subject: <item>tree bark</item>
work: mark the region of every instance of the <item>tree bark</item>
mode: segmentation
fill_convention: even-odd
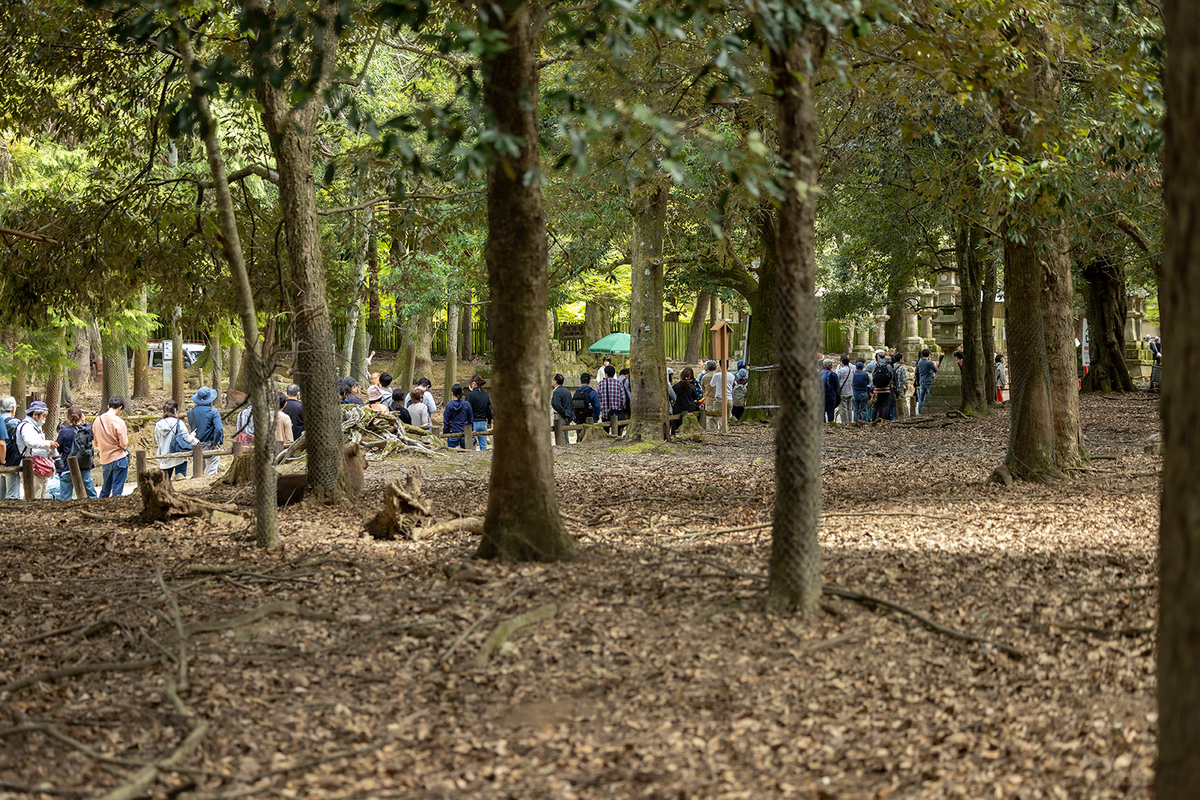
[[[76,392],[82,393],[89,388],[91,381],[91,349],[87,326],[80,326],[74,332],[73,343],[70,357],[76,366],[69,368],[68,375],[72,389]]]
[[[270,371],[258,347],[259,333],[255,303],[243,252],[216,121],[211,109],[201,73],[202,67],[197,61],[187,31],[179,24],[181,53],[202,124],[202,136],[212,179],[220,229],[221,253],[231,270],[245,347],[245,370],[255,429],[261,436],[253,450],[254,474],[255,539],[259,548],[276,549],[281,548],[276,507],[276,477],[272,445],[276,404],[268,401]],[[182,375],[182,345],[177,345],[174,375]],[[177,312],[173,321],[177,338],[181,338]],[[263,349],[268,351],[272,344],[266,341]]]
[[[381,318],[380,296],[378,283],[380,269],[378,251],[378,237],[372,210],[372,221],[369,233],[367,258],[368,264],[368,273],[367,284],[369,319],[378,322]]]
[[[461,317],[460,344],[460,353],[462,358],[466,361],[470,361],[474,356],[473,343],[472,339],[473,335],[473,306],[467,305],[462,308]]]
[[[611,333],[611,318],[608,300],[607,296],[599,296],[585,301],[584,326],[583,338],[581,342],[581,352],[587,353],[589,347],[593,344]]]
[[[447,308],[447,350],[444,377],[444,397],[448,403],[452,396],[451,387],[456,382],[457,372],[458,337],[459,327],[459,305],[451,300]]]
[[[1160,293],[1164,342],[1162,406],[1164,448],[1160,522],[1160,582],[1157,660],[1159,750],[1155,788],[1157,800],[1189,800],[1200,796],[1200,615],[1195,614],[1200,602],[1200,496],[1194,481],[1200,470],[1200,429],[1195,420],[1196,399],[1200,396],[1200,328],[1196,323],[1200,316],[1200,224],[1200,162],[1195,157],[1195,143],[1200,132],[1200,22],[1191,2],[1167,0],[1164,8],[1167,51],[1164,85],[1168,112],[1165,120],[1164,201],[1166,214],[1163,271]]]
[[[60,417],[61,397],[63,385],[63,374],[60,368],[52,371],[48,377],[45,398],[48,414],[43,428],[45,436],[49,439],[54,440],[57,434],[57,425]]]
[[[691,319],[688,338],[683,361],[686,365],[694,368],[699,359],[702,345],[707,328],[705,320],[708,309],[710,294],[703,290],[698,293],[694,310]]]
[[[413,372],[414,380],[421,377],[427,377],[432,374],[433,364],[431,352],[433,335],[433,323],[432,316],[426,312],[417,316],[414,322],[414,361]]]
[[[125,347],[119,340],[116,332],[106,332],[102,337],[101,351],[102,355],[102,391],[101,406],[106,407],[107,400],[115,395],[129,400],[129,373]]]
[[[207,334],[206,348],[209,355],[209,369],[210,373],[208,385],[220,392],[222,380],[222,348],[220,342],[219,328],[215,326]]]
[[[547,239],[539,182],[537,45],[531,32],[535,16],[532,3],[512,5],[477,4],[483,27],[504,35],[507,47],[482,62],[484,109],[500,133],[517,143],[518,152],[496,152],[487,176],[487,211],[488,233],[485,252],[491,298],[504,300],[493,305],[495,434],[485,527],[478,554],[489,559],[554,561],[570,557],[575,548],[562,523],[557,504],[547,420],[550,378],[549,341],[544,328],[548,298]]]
[[[132,399],[147,400],[150,393],[148,359],[148,352],[145,340],[139,342],[140,346],[135,348],[133,354],[133,384]]]
[[[980,326],[983,343],[985,392],[989,403],[995,401],[996,395],[994,313],[997,291],[997,266],[995,256],[989,251],[986,256],[980,313]]]
[[[758,272],[758,290],[746,299],[750,302],[751,313],[746,362],[750,366],[768,366],[777,363],[775,330],[776,320],[777,229],[775,215],[761,206],[756,215],[756,222],[760,244],[760,262]],[[747,389],[747,410],[742,419],[765,419],[770,416],[769,409],[754,409],[753,406],[767,406],[779,404],[778,380],[779,370],[768,371],[750,371]]]
[[[242,367],[242,349],[240,344],[236,342],[230,345],[229,358],[229,371],[227,389],[231,391],[235,389],[241,377]]]
[[[368,209],[366,221],[357,232],[356,239],[360,243],[356,250],[355,269],[344,335],[341,362],[339,368],[339,375],[354,375],[360,368],[358,361],[361,355],[354,352],[359,343],[359,326],[362,308],[366,295],[366,280],[373,226],[373,213]]]
[[[172,332],[172,379],[171,383],[172,397],[178,408],[182,409],[185,392],[185,377],[186,363],[183,351],[183,336],[180,320],[181,312],[180,308],[176,307],[172,316],[171,328]]]
[[[631,408],[629,432],[630,441],[663,441],[669,433],[663,310],[664,273],[662,261],[669,193],[662,183],[651,186],[635,186],[632,197],[631,212],[633,223],[631,237],[631,319],[630,332]]]
[[[811,29],[790,40],[785,51],[778,44],[770,49],[770,71],[775,87],[779,155],[791,175],[784,183],[784,200],[779,210],[777,252],[774,331],[779,370],[778,379],[781,409],[775,441],[776,492],[766,607],[768,611],[793,612],[805,618],[816,611],[821,594],[821,552],[818,537],[821,503],[821,460],[823,392],[814,379],[812,359],[819,346],[814,239],[820,152],[817,109],[811,78],[823,55],[828,36],[823,30]]]
[[[985,267],[980,254],[983,231],[979,226],[960,221],[958,231],[956,248],[959,271],[962,280],[961,297],[963,332],[963,362],[961,370],[961,411],[968,416],[986,415],[989,411],[989,399],[986,386],[986,375],[988,368],[984,358],[981,305],[982,289]]]
[[[303,395],[309,495],[320,501],[334,500],[343,494],[339,484],[343,458],[342,415],[333,388],[337,379],[337,366],[317,222],[313,157],[313,141],[318,119],[326,107],[321,99],[337,67],[339,33],[334,27],[338,4],[335,0],[321,0],[311,15],[314,23],[312,75],[316,76],[313,94],[299,106],[295,106],[289,81],[278,87],[270,81],[261,82],[257,89],[264,125],[277,164],[280,212],[283,219],[292,280],[294,323],[299,346],[296,378]],[[251,357],[247,350],[247,367]]]
[[[75,404],[75,397],[71,389],[69,380],[67,376],[67,370],[63,369],[60,376],[61,382],[61,404],[65,407],[69,407]]]
[[[1082,382],[1082,392],[1100,391],[1104,393],[1133,391],[1134,387],[1125,358],[1124,346],[1125,342],[1124,329],[1127,311],[1124,263],[1114,254],[1101,254],[1083,266],[1084,295],[1088,328],[1090,367]]]

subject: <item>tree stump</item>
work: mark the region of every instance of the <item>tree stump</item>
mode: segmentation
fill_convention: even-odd
[[[221,479],[219,483],[236,486],[253,483],[254,476],[253,453],[244,453],[234,458],[229,468]]]
[[[432,514],[428,502],[420,498],[421,490],[421,471],[417,469],[408,474],[403,482],[396,480],[389,484],[386,491],[383,508],[366,526],[366,531],[378,540],[412,539],[412,532],[423,517],[428,517]]]
[[[146,469],[138,472],[137,477],[138,488],[143,501],[143,509],[140,517],[143,522],[166,521],[181,517],[203,515],[204,509],[189,498],[174,493],[172,482],[164,471],[157,469]]]

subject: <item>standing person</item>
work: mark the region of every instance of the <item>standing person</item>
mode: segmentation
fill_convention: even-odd
[[[454,383],[451,388],[452,400],[445,405],[443,412],[443,434],[461,433],[469,426],[473,427],[473,414],[471,405],[463,400],[463,388],[460,384]],[[460,436],[456,438],[448,438],[447,447],[465,449],[465,437]]]
[[[191,398],[194,405],[187,415],[189,425],[193,433],[206,450],[219,448],[224,443],[224,434],[223,423],[219,414],[212,404],[218,398],[218,393],[210,387],[202,386]],[[206,475],[215,475],[219,470],[220,456],[209,456],[204,459],[204,470]]]
[[[839,389],[838,421],[842,423],[854,422],[853,402],[852,368],[850,364],[850,358],[843,354],[840,358],[840,365],[836,371]]]
[[[93,423],[94,443],[98,455],[97,459],[102,469],[103,481],[99,497],[104,498],[122,495],[127,475],[129,459],[128,446],[128,434],[125,422],[120,418],[125,408],[124,397],[114,396],[108,400],[108,410]]]
[[[628,418],[631,411],[631,372],[630,368],[626,367],[620,370],[618,374],[618,379],[624,387],[625,393],[625,405],[623,409],[625,416],[622,418]]]
[[[0,399],[0,451],[4,456],[1,463],[5,466],[20,466],[20,454],[15,435],[18,422],[14,415],[16,403],[14,396],[6,396]],[[3,488],[0,499],[19,499],[21,490],[21,477],[19,473],[0,474],[0,484]]]
[[[475,373],[470,380],[470,390],[464,399],[471,406],[474,432],[487,432],[493,422],[493,410],[489,395],[483,388],[486,382],[484,378]],[[475,436],[475,449],[487,451],[487,436]]]
[[[173,449],[172,445],[178,436],[191,448],[200,443],[199,439],[190,432],[177,415],[178,405],[172,400],[168,400],[163,403],[162,417],[156,424],[153,431],[157,446],[158,464],[169,480],[186,478],[188,458],[186,451]],[[174,457],[160,458],[174,453],[184,453]]]
[[[383,412],[387,410],[382,401],[382,391],[378,385],[371,385],[368,389],[367,394],[366,407],[379,412]]]
[[[891,420],[893,408],[893,392],[894,376],[891,364],[891,357],[885,357],[884,362],[878,364],[872,376],[872,384],[875,395],[874,420]]]
[[[422,390],[422,401],[425,405],[431,418],[436,413],[437,405],[432,393],[432,384],[428,378],[420,378],[415,385]]]
[[[837,375],[833,368],[833,359],[824,359],[819,376],[824,391],[824,422],[829,423],[834,422],[836,409],[840,396],[840,388]]]
[[[610,355],[605,355],[602,360],[602,364],[598,368],[596,375],[602,380],[606,373],[606,369],[608,366],[612,366],[612,359]]]
[[[57,434],[58,452],[62,457],[59,472],[59,488],[54,497],[61,500],[74,500],[74,488],[70,473],[68,458],[76,457],[83,481],[86,497],[96,498],[97,494],[92,475],[94,464],[94,435],[90,427],[85,424],[83,408],[71,405],[66,411],[66,423]]]
[[[40,401],[34,401],[27,410],[25,419],[21,421],[17,428],[17,444],[23,458],[34,459],[33,497],[27,499],[46,499],[47,478],[55,473],[53,459],[58,446],[57,442],[47,439],[43,431],[43,426],[48,414],[48,407]]]
[[[1008,386],[1007,375],[1007,371],[1004,362],[1004,355],[998,352],[995,357],[995,380],[997,391],[997,402],[1004,402],[1003,391]]]
[[[710,383],[714,385],[714,398],[716,402],[714,413],[719,420],[724,419],[724,406],[727,400],[732,401],[732,393],[736,383],[736,377],[733,371],[726,370],[723,383],[721,373],[717,370],[710,379]]]
[[[294,438],[291,419],[284,409],[287,404],[288,400],[285,394],[279,392],[278,396],[279,410],[276,416],[274,441],[276,456],[294,442]]]
[[[909,379],[907,367],[903,364],[904,354],[898,351],[893,357],[893,378],[894,388],[893,393],[894,401],[892,419],[905,418],[909,417]]]
[[[954,352],[954,357],[957,363],[959,370],[961,371],[963,363],[964,357],[964,352],[960,349]]]
[[[255,441],[255,434],[253,416],[253,409],[251,404],[247,403],[243,409],[239,412],[236,418],[236,428],[235,441],[241,444],[245,447],[252,446]]]
[[[719,427],[719,412],[716,406],[716,381],[718,377],[716,373],[717,365],[715,361],[710,359],[705,362],[704,371],[699,381],[705,413],[705,427],[710,428],[715,424]]]
[[[552,393],[551,404],[552,412],[555,420],[560,421],[562,425],[569,425],[573,423],[574,416],[572,398],[570,390],[565,387],[565,377],[560,373],[556,373],[553,378],[554,388]],[[560,446],[568,444],[569,432],[564,430],[560,435],[560,440],[555,443]]]
[[[392,388],[393,376],[387,372],[383,372],[379,374],[378,384],[381,390],[382,394],[380,402],[385,408],[390,407],[394,392]]]
[[[298,438],[304,431],[303,416],[303,407],[299,398],[300,394],[300,387],[293,383],[286,388],[286,402],[282,410],[289,418],[291,422],[291,428],[294,438]]]
[[[599,397],[601,420],[608,423],[614,418],[619,421],[628,418],[624,410],[628,405],[628,396],[624,384],[616,377],[616,369],[610,363],[605,369],[605,378],[601,379],[596,388],[596,392]],[[618,436],[621,431],[618,426]]]
[[[934,378],[938,371],[937,365],[930,357],[929,349],[923,349],[916,365],[916,381],[918,393],[918,404],[917,413],[922,414],[925,403],[929,395]]]
[[[734,385],[731,393],[732,403],[732,414],[736,420],[740,420],[744,413],[747,400],[748,390],[748,380],[749,372],[744,366],[740,366],[736,372]],[[744,363],[739,360],[739,364]]]
[[[670,421],[670,429],[672,434],[676,433],[683,421],[684,416],[697,411],[700,392],[695,383],[692,367],[685,367],[680,374],[680,380],[674,384],[676,398],[671,410],[673,415],[679,413],[680,419]]]
[[[874,354],[874,360],[866,365],[865,370],[867,373],[873,375],[875,370],[883,361],[886,353],[881,349],[877,349]]]
[[[581,423],[589,419],[595,422],[600,421],[600,402],[596,391],[590,384],[592,376],[585,372],[580,375],[580,385],[572,395],[572,401],[576,422]]]
[[[864,361],[859,358],[856,363],[854,372],[851,379],[853,395],[853,422],[867,422],[869,411],[869,403],[871,395],[871,374],[866,372]]]
[[[411,424],[432,432],[432,416],[423,399],[424,391],[419,385],[413,387],[408,397],[406,408],[410,415]]]

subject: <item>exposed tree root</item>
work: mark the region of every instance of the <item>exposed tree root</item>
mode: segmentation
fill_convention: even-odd
[[[336,621],[336,616],[311,611],[302,607],[294,601],[276,601],[263,604],[242,615],[230,618],[193,622],[183,626],[184,633],[189,636],[197,633],[212,632],[243,626],[273,615],[291,615],[311,620]]]
[[[397,479],[389,484],[386,491],[382,510],[366,524],[366,531],[378,540],[413,539],[415,526],[420,518],[427,517],[432,514],[428,501],[421,498],[422,477],[419,469],[415,469],[406,475],[403,481]]]
[[[66,677],[74,677],[88,674],[106,672],[122,672],[135,671],[161,663],[161,659],[148,659],[144,660],[121,662],[111,662],[81,665],[42,673],[14,681],[4,685],[0,686],[0,694],[17,690],[38,683],[44,682],[48,683]]]
[[[448,533],[467,532],[482,536],[484,528],[484,517],[464,517],[443,522],[417,529],[412,532],[412,539],[417,540],[430,538]]]
[[[516,631],[523,627],[541,622],[556,615],[559,606],[554,603],[548,603],[534,609],[507,620],[496,627],[485,641],[471,663],[472,667],[479,668],[486,666],[492,657],[511,636]]]

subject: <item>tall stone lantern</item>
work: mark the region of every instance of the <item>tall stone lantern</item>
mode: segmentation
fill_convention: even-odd
[[[926,402],[925,413],[940,413],[960,407],[962,396],[962,381],[961,372],[953,354],[962,344],[961,318],[959,301],[961,294],[957,272],[952,270],[945,270],[937,274],[935,289],[940,314],[932,320],[934,339],[941,353],[938,374],[934,381],[929,398]]]
[[[875,348],[880,349],[885,348],[886,338],[886,324],[890,317],[886,310],[886,306],[874,314],[873,318],[875,322]]]
[[[873,350],[869,340],[870,332],[869,320],[860,320],[856,322],[855,331],[855,344],[852,355],[856,359],[861,359],[868,363],[873,359]]]
[[[919,330],[918,310],[921,303],[921,289],[915,285],[904,290],[901,308],[904,316],[903,337],[900,349],[911,371],[921,351],[925,346]]]

